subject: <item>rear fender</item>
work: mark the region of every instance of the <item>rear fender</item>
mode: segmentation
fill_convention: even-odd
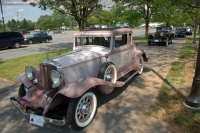
[[[101,85],[113,87],[122,87],[125,83],[126,82],[115,81],[117,82],[113,83],[106,81],[102,79],[91,77],[89,77],[82,81],[78,82],[74,82],[66,85],[62,88],[60,89],[56,95],[61,94],[67,97],[71,98],[75,98],[79,97],[84,94],[87,90],[91,89],[92,87]]]
[[[138,62],[141,57],[142,56],[144,60],[144,61],[148,61],[148,56],[145,50],[143,50],[137,49],[134,53],[133,58],[134,60],[136,56],[137,57]]]
[[[142,56],[145,62],[146,60],[148,63],[148,58],[149,58],[145,50],[142,50],[143,54],[142,52]]]

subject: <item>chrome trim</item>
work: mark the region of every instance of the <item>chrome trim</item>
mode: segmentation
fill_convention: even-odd
[[[53,59],[47,59],[43,62],[42,63],[42,64],[47,65],[51,65],[56,67],[57,69],[57,71],[62,72],[62,65],[61,64],[57,62],[52,60]]]
[[[137,71],[131,75],[125,82],[126,83],[136,75],[140,72],[138,71]]]
[[[16,108],[24,115],[26,119],[29,119],[30,118],[30,114],[26,112],[26,110],[19,104],[21,103],[18,103],[17,99],[15,97],[11,97],[10,100],[11,104]],[[56,125],[65,125],[66,124],[65,119],[64,117],[62,120],[60,120],[54,119],[43,116],[44,120],[44,123],[50,123]]]

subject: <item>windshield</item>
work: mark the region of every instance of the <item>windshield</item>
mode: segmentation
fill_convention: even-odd
[[[75,37],[75,42],[76,46],[89,45],[94,45],[103,46],[110,45],[110,37],[105,37],[99,36],[101,37]]]
[[[186,31],[186,29],[184,28],[178,28],[177,31]]]
[[[157,27],[157,31],[164,30],[164,31],[171,30],[171,28],[169,27]]]
[[[27,37],[34,37],[35,34],[31,34]]]

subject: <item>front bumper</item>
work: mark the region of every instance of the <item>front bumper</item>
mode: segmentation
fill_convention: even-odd
[[[162,42],[167,42],[167,39],[148,39],[148,41],[155,43],[160,43],[158,42],[164,43]]]
[[[24,115],[26,119],[30,119],[30,115],[32,115],[26,111],[20,103],[15,97],[11,97],[10,100],[13,106],[14,106]],[[44,123],[48,123],[56,125],[65,125],[66,121],[65,122],[65,118],[64,118],[61,120],[54,119],[43,116],[39,116],[43,118],[44,122]]]

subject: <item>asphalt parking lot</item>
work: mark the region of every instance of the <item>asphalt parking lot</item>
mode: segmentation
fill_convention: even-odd
[[[148,117],[145,115],[149,107],[154,100],[158,93],[160,89],[162,82],[170,68],[172,62],[178,59],[177,55],[180,49],[183,45],[184,40],[180,39],[176,40],[172,44],[167,47],[154,45],[155,46],[147,46],[147,44],[142,44],[138,46],[138,48],[146,50],[150,58],[148,63],[145,64],[145,68],[143,74],[140,76],[132,78],[126,85],[120,88],[116,88],[111,94],[105,95],[97,94],[98,102],[98,110],[96,115],[94,119],[90,125],[84,129],[80,131],[72,131],[68,126],[63,126],[45,125],[43,128],[30,125],[23,117],[15,108],[11,106],[9,99],[12,96],[17,96],[17,90],[19,85],[5,80],[0,78],[0,120],[0,132],[5,133],[25,133],[29,132],[34,133],[46,133],[50,132],[55,133],[74,132],[87,133],[123,133],[121,132],[130,133],[165,133],[169,132],[167,123],[154,118]],[[5,50],[1,51],[0,59]],[[31,47],[39,47],[40,43],[36,46],[32,45]],[[65,39],[63,36],[58,39]]]
[[[48,43],[40,43],[29,45],[22,45],[22,47],[18,49],[0,49],[0,60],[4,60],[19,57],[24,56],[31,55],[43,52],[50,51],[56,49],[58,49],[72,47],[73,35],[73,34],[78,31],[64,31],[63,33],[59,34],[53,34],[53,32],[48,33],[51,35],[52,35],[53,40]],[[144,29],[133,29],[133,36],[135,37],[139,37],[144,36]],[[150,32],[154,32],[156,30],[154,29],[150,29]],[[27,36],[28,35],[23,36],[26,38]]]

